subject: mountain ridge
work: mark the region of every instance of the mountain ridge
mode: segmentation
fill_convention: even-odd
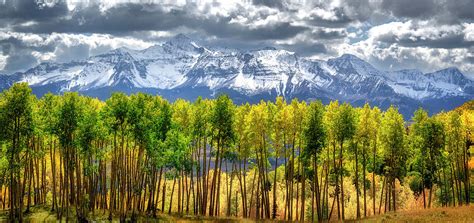
[[[180,97],[191,100],[200,95],[204,97],[212,97],[220,93],[227,93],[238,103],[272,100],[277,96],[282,96],[289,100],[293,98],[308,100],[319,99],[326,103],[332,100],[346,101],[357,106],[367,103],[385,108],[394,103],[406,117],[419,107],[424,107],[433,113],[454,108],[474,98],[474,82],[457,68],[451,67],[427,74],[415,69],[407,69],[396,71],[382,71],[354,55],[346,54],[326,60],[314,60],[300,56],[294,52],[268,47],[254,50],[222,49],[215,49],[202,46],[187,36],[180,34],[159,45],[155,45],[143,50],[134,50],[122,47],[83,60],[60,63],[45,62],[27,70],[9,75],[0,75],[0,89],[4,89],[16,82],[28,82],[38,97],[47,92],[60,93],[67,91],[77,91],[81,93],[105,99],[114,91],[129,93],[141,91],[161,95],[170,100]]]

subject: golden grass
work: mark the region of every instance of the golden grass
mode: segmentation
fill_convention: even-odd
[[[437,208],[426,209],[408,210],[402,210],[400,211],[387,213],[379,216],[369,217],[365,219],[358,221],[348,221],[351,222],[429,222],[433,223],[440,222],[474,222],[474,206],[472,205],[470,206],[453,207]]]
[[[374,216],[359,220],[349,220],[345,222],[428,222],[432,223],[443,222],[474,222],[474,205],[469,206],[453,207],[410,210],[399,210],[401,211],[387,213],[379,216]],[[159,215],[157,219],[152,218],[140,217],[138,222],[177,222],[181,223],[196,222],[256,222],[251,219],[232,218],[220,217],[216,218],[210,217],[206,217],[167,215]],[[32,214],[25,216],[25,220],[28,222],[57,222],[56,217],[43,207],[37,207],[32,210]],[[102,215],[98,213],[94,219],[98,222],[108,222],[106,215]],[[4,215],[0,218],[0,222],[6,222],[6,216]],[[111,222],[118,222],[118,219],[115,219]],[[273,222],[268,220],[266,221],[258,221],[261,222]]]

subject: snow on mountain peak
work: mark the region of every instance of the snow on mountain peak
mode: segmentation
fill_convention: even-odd
[[[297,97],[301,99],[325,98],[325,99],[363,102],[370,101],[387,104],[409,100],[409,102],[439,99],[455,98],[474,98],[474,81],[468,79],[456,68],[450,68],[426,74],[416,70],[380,71],[367,62],[356,56],[349,54],[327,60],[314,60],[300,56],[294,52],[268,47],[252,50],[205,48],[196,44],[190,37],[180,34],[159,45],[155,45],[143,50],[135,50],[120,48],[80,61],[60,64],[54,63],[43,63],[25,72],[0,78],[8,82],[0,86],[4,88],[18,81],[26,81],[33,87],[58,89],[59,92],[71,90],[85,92],[111,87],[118,89],[154,89],[162,91],[183,92],[192,95],[197,94],[191,89],[205,89],[213,95],[219,91],[230,91],[243,97],[259,97],[263,95],[282,95],[288,98]]]
[[[339,58],[339,59],[344,60],[357,61],[359,61],[366,62],[364,61],[358,57],[352,54],[342,54]]]
[[[167,41],[164,45],[168,45],[185,51],[201,51],[201,53],[204,49],[193,41],[192,39],[187,36],[183,34],[179,34],[175,36]]]

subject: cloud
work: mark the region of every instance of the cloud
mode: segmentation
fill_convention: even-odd
[[[473,34],[473,24],[453,25],[439,25],[433,26],[429,21],[419,22],[414,22],[410,20],[406,22],[394,22],[385,24],[371,28],[368,32],[373,41],[377,41],[389,44],[398,44],[407,47],[424,47],[449,49],[456,48],[466,48],[474,46],[474,39],[471,38]]]
[[[154,42],[145,41],[131,37],[117,37],[107,34],[92,34],[88,35],[82,34],[68,34],[62,33],[40,34],[13,32],[0,32],[0,47],[3,57],[6,57],[2,71],[7,73],[25,70],[44,61],[63,62],[74,60],[79,60],[87,58],[90,56],[100,54],[119,47],[125,47],[133,49],[143,49],[152,46]]]
[[[428,18],[432,15],[438,11],[439,4],[436,4],[436,1],[430,0],[415,0],[417,1],[409,0],[399,0],[395,1],[387,0],[383,0],[381,6],[384,9],[391,12],[394,16],[398,17],[419,18]]]
[[[264,24],[259,25],[255,23],[270,17],[270,12],[266,9],[260,9],[249,6],[244,7],[237,4],[231,10],[218,13],[213,11],[208,5],[200,8],[196,5],[191,3],[180,7],[173,7],[171,8],[156,4],[145,4],[127,3],[113,6],[104,11],[97,5],[92,5],[78,10],[72,11],[69,15],[46,21],[38,20],[28,25],[21,23],[16,23],[12,24],[13,30],[19,32],[46,33],[56,32],[65,33],[105,33],[117,35],[121,35],[136,31],[141,31],[154,30],[163,31],[172,30],[181,27],[185,27],[202,31],[209,35],[221,37],[230,37],[248,40],[271,39],[279,39],[291,37],[309,28],[299,25],[295,25],[288,21],[279,21],[277,16],[274,20]],[[231,22],[240,17],[253,17],[252,22],[246,23],[237,23]]]
[[[419,0],[415,1],[403,0],[394,1],[382,0],[317,0],[313,1],[301,0],[245,0],[228,0],[224,1],[206,0],[193,1],[181,0],[177,1],[163,0],[112,0],[108,1],[90,0],[82,1],[60,0],[19,0],[0,2],[0,73],[24,70],[43,61],[61,62],[86,58],[122,46],[141,49],[166,39],[179,33],[184,33],[212,47],[226,47],[246,50],[271,46],[296,52],[301,55],[315,58],[326,59],[346,53],[353,53],[371,61],[383,69],[391,69],[409,67],[431,70],[443,66],[459,66],[463,71],[474,73],[473,65],[474,17],[474,0]]]
[[[56,3],[50,5],[40,1],[28,0],[17,0],[13,1],[5,1],[0,8],[0,19],[16,20],[14,22],[22,22],[31,20],[40,21],[46,21],[51,20],[67,15],[69,11],[67,5],[65,1],[52,1]]]
[[[393,23],[385,24],[371,28],[368,32],[368,38],[364,40],[354,43],[345,43],[329,48],[328,52],[342,52],[354,54],[384,70],[417,69],[428,72],[455,66],[459,68],[464,72],[468,74],[474,74],[474,62],[469,58],[473,57],[474,45],[470,42],[465,40],[467,26],[456,27],[448,26],[444,28],[440,27],[435,27],[425,24],[425,26],[414,29],[406,28],[411,26],[411,22],[402,23],[398,22]],[[464,40],[458,38],[461,42],[451,43],[453,42],[445,40],[457,36],[463,36]]]
[[[346,37],[348,35],[346,30],[344,29],[323,29],[319,28],[321,29],[317,29],[311,32],[311,37],[314,39],[338,39]]]
[[[268,7],[282,9],[284,7],[283,2],[284,1],[267,0],[254,0],[251,2],[255,5],[263,5]]]
[[[432,19],[439,23],[452,24],[460,23],[464,21],[472,22],[474,19],[474,1],[470,0],[453,0],[449,1],[443,0],[418,0],[414,1],[410,0],[399,0],[395,1],[389,0],[382,0],[380,9],[393,15],[398,18],[405,18],[427,20]]]

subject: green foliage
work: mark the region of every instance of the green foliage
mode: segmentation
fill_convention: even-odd
[[[226,95],[221,95],[216,99],[210,122],[214,133],[214,136],[219,143],[224,147],[228,147],[235,137],[233,126],[234,118],[234,107],[231,99]]]
[[[7,185],[7,181],[13,179],[9,184],[22,186],[24,196],[50,192],[52,187],[64,191],[65,186],[52,186],[49,174],[40,180],[33,177],[40,175],[32,170],[55,167],[57,178],[59,169],[64,177],[61,183],[73,184],[67,196],[78,196],[77,200],[68,204],[80,211],[87,211],[98,196],[114,207],[114,201],[130,195],[131,205],[118,206],[114,211],[135,212],[147,203],[146,198],[157,203],[172,187],[166,180],[180,179],[176,188],[184,189],[181,203],[207,205],[206,200],[212,198],[219,211],[229,209],[231,214],[239,214],[245,199],[248,206],[263,201],[259,208],[270,208],[274,202],[275,214],[293,204],[295,200],[305,198],[306,215],[315,209],[309,209],[309,195],[316,190],[321,201],[317,206],[322,216],[327,216],[337,194],[343,207],[353,207],[354,200],[359,200],[359,196],[370,199],[377,193],[376,200],[382,188],[392,193],[381,198],[400,204],[408,192],[398,190],[407,186],[400,186],[405,180],[416,198],[426,189],[431,189],[440,204],[468,202],[470,145],[473,139],[473,114],[471,110],[458,110],[430,116],[422,109],[417,110],[408,124],[394,106],[383,112],[377,107],[354,108],[347,103],[331,102],[326,106],[319,101],[306,102],[295,99],[289,103],[279,96],[275,103],[262,101],[255,105],[245,104],[236,107],[228,96],[222,95],[213,100],[199,98],[193,103],[180,99],[171,103],[158,96],[140,93],[129,96],[115,92],[106,102],[74,93],[66,93],[62,96],[47,94],[37,101],[26,84],[16,84],[0,95],[0,185]],[[354,191],[351,182],[358,188],[356,199],[352,198]],[[232,201],[226,209],[220,201]],[[157,182],[166,182],[166,192]],[[72,190],[81,185],[85,190]],[[219,197],[225,190],[227,197]],[[457,188],[454,197],[453,184]],[[197,203],[188,199],[200,199]],[[280,200],[289,201],[279,205]]]
[[[0,141],[3,141],[7,144],[6,155],[9,161],[9,169],[14,172],[18,172],[20,167],[20,159],[19,155],[26,149],[29,137],[33,132],[34,127],[33,122],[33,104],[35,99],[31,92],[31,90],[26,83],[20,83],[12,85],[12,87],[1,94],[0,99],[0,127]]]
[[[14,147],[8,152],[19,153],[25,147],[27,136],[33,132],[33,118],[32,114],[34,97],[31,93],[31,90],[26,83],[19,83],[12,86],[12,87],[1,94],[0,99],[0,123],[2,127],[0,130],[0,139],[8,141],[16,137],[20,141],[10,142],[14,144],[10,146]]]
[[[58,121],[56,126],[55,131],[58,136],[60,143],[63,148],[70,148],[75,147],[76,140],[75,135],[79,125],[79,121],[83,119],[83,108],[81,104],[81,99],[77,93],[66,93],[62,102],[59,109],[59,114]]]
[[[405,146],[405,132],[404,121],[402,116],[395,107],[391,106],[384,114],[382,118],[380,131],[379,135],[379,139],[382,149],[382,155],[384,162],[384,174],[390,177],[397,178],[402,181],[404,176],[406,172],[407,150]]]
[[[319,101],[310,103],[308,114],[309,119],[305,128],[304,131],[306,146],[304,152],[310,155],[310,156],[317,157],[325,145],[326,139],[326,132],[325,128],[323,124],[324,108],[323,104]]]
[[[413,119],[414,123],[411,127],[410,136],[410,142],[413,154],[412,168],[420,173],[423,180],[423,184],[425,188],[431,188],[434,183],[435,184],[437,172],[440,167],[441,150],[444,148],[445,137],[443,124],[438,120],[429,116],[424,110],[420,109],[415,112]]]
[[[418,172],[409,172],[408,175],[408,182],[409,186],[413,193],[416,198],[418,198],[421,194],[424,188],[423,184],[423,180],[422,175]]]
[[[169,131],[168,131],[166,139],[164,143],[165,152],[164,154],[166,158],[167,167],[173,169],[174,169],[178,172],[182,170],[189,171],[192,165],[192,164],[188,158],[190,154],[189,146],[189,138],[185,137],[178,129],[173,128]]]
[[[112,132],[116,132],[122,130],[123,132],[126,124],[127,124],[129,116],[129,98],[125,94],[121,93],[113,93],[112,96],[104,103],[106,104],[103,110],[104,114],[102,116],[105,120],[106,124]]]
[[[348,103],[344,103],[344,104],[340,106],[336,116],[335,119],[335,124],[336,128],[335,135],[336,139],[340,142],[343,142],[344,140],[349,139],[353,137],[356,131],[355,119],[355,115],[354,110]]]
[[[131,131],[136,141],[143,147],[147,147],[149,138],[149,133],[152,120],[152,96],[140,93],[130,96],[130,102],[128,112],[128,116],[129,122],[131,126]]]

